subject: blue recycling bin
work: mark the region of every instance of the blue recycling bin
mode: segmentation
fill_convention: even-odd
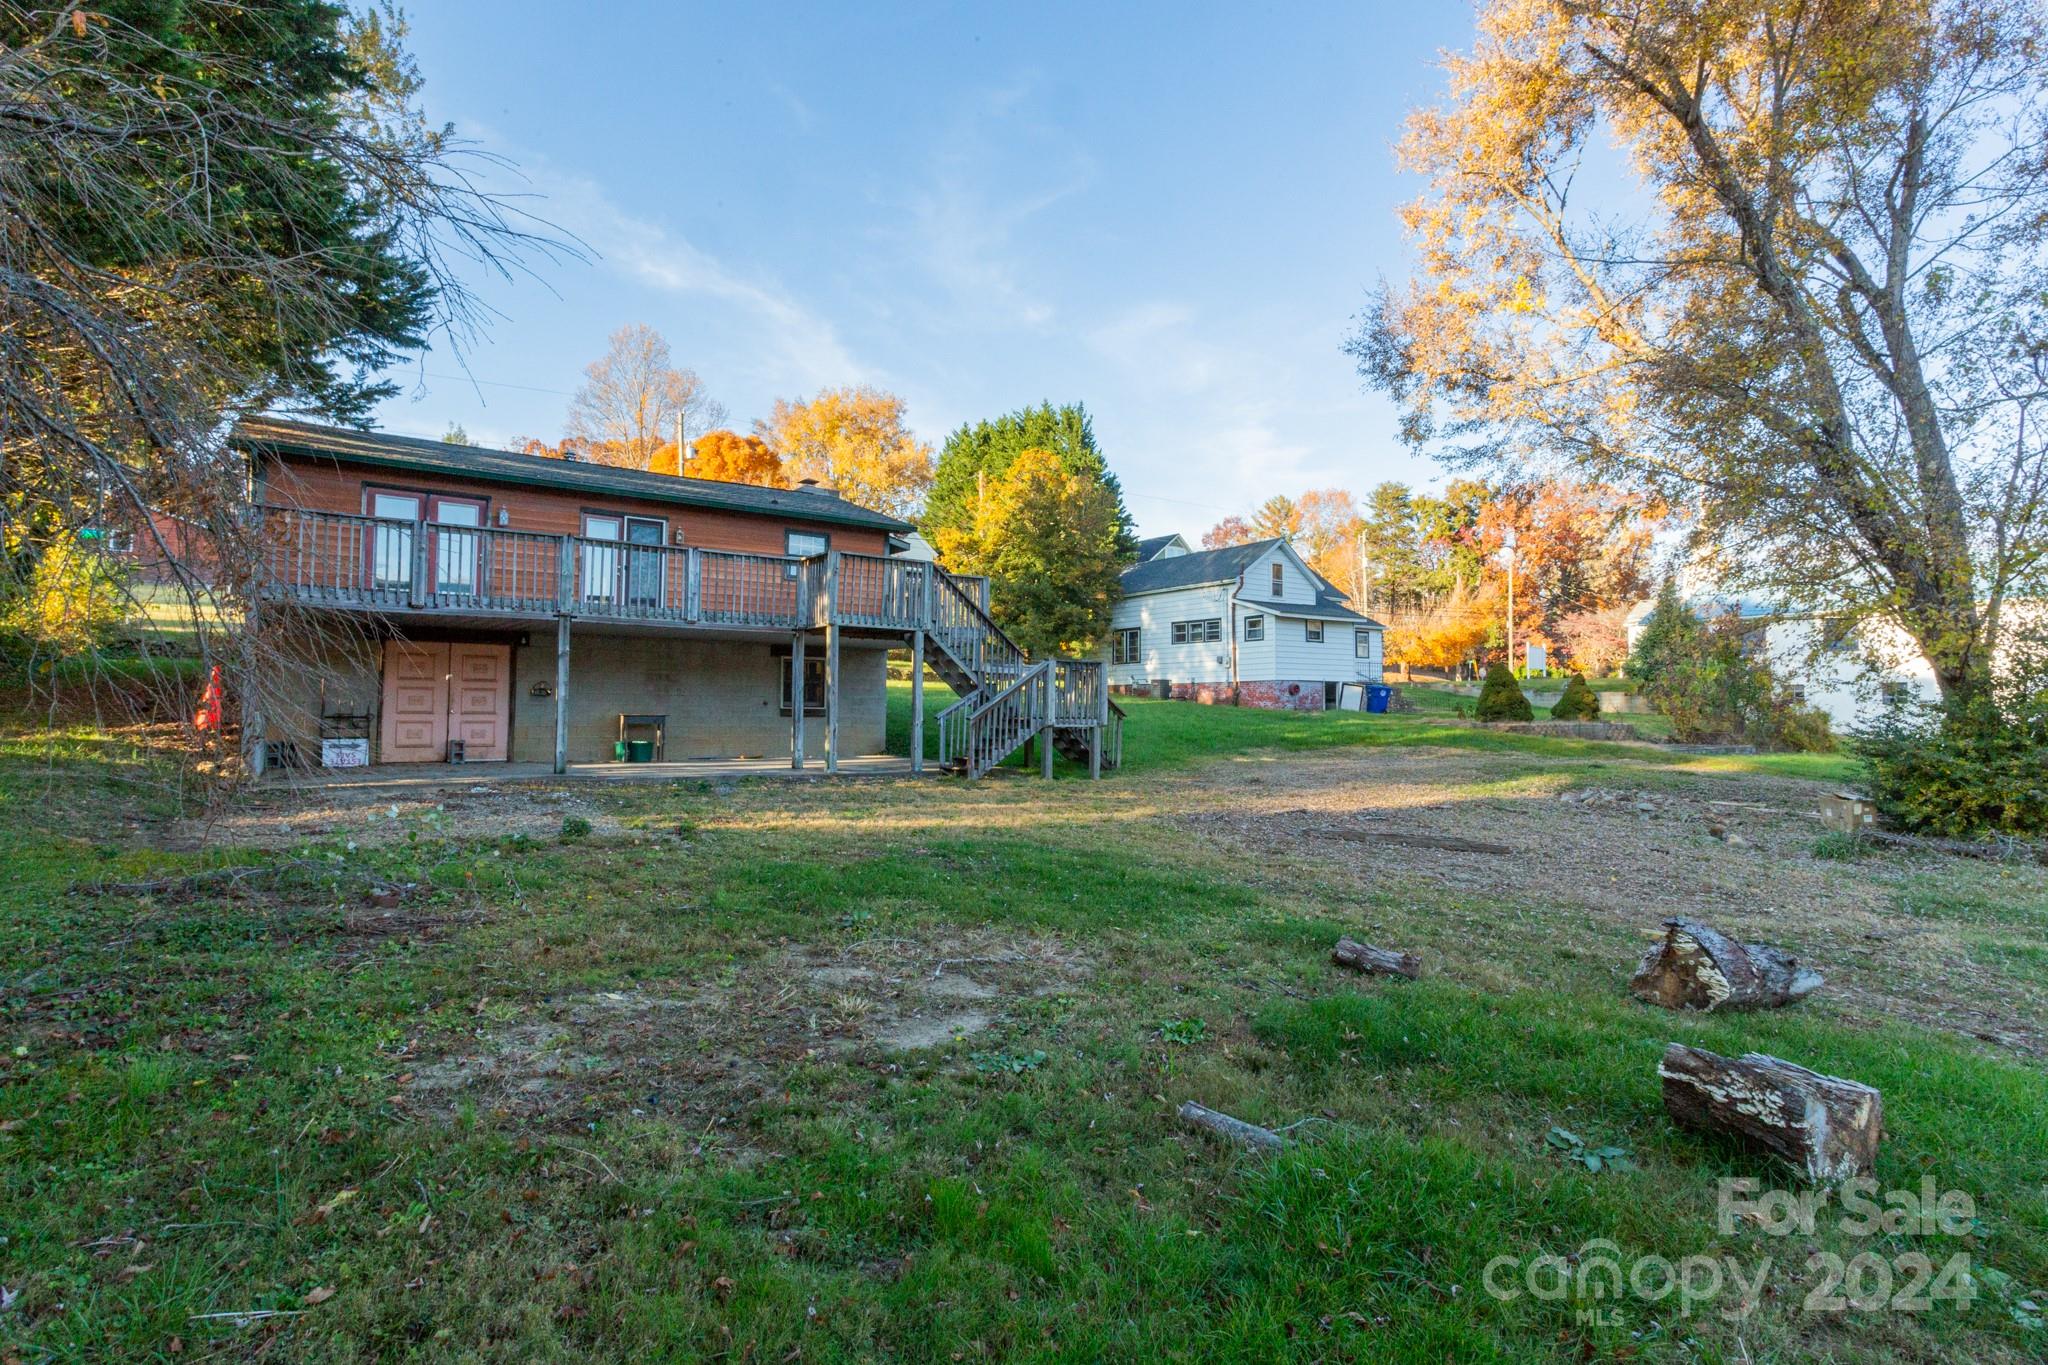
[[[1388,711],[1393,690],[1388,686],[1377,684],[1367,684],[1365,690],[1365,708],[1367,712],[1383,714]]]

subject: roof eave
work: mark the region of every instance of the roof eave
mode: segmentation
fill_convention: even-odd
[[[332,450],[317,445],[269,436],[251,436],[237,431],[229,436],[229,444],[248,453],[293,456],[343,463],[444,474],[498,484],[522,485],[533,484],[569,491],[592,491],[586,482],[570,478],[550,478],[547,470],[513,472],[448,467],[428,461],[387,454]],[[810,508],[748,508],[716,498],[692,494],[687,487],[672,490],[614,489],[618,496],[639,497],[743,515],[776,516],[872,529],[892,534],[907,534],[915,529],[914,525],[867,509]]]

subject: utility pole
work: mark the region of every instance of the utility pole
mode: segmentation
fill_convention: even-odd
[[[1517,534],[1515,528],[1509,527],[1505,533],[1502,552],[1506,560],[1508,586],[1507,593],[1507,654],[1509,671],[1514,672],[1514,585],[1515,551],[1517,544]]]
[[[688,458],[687,447],[685,443],[686,427],[686,415],[682,408],[678,407],[675,418],[677,454],[677,474],[681,477],[685,472],[685,466]]]

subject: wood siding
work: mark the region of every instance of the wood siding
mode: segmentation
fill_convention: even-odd
[[[593,492],[518,487],[501,483],[332,461],[265,459],[256,500],[274,505],[348,514],[363,513],[365,487],[486,499],[486,526],[496,528],[499,509],[506,510],[508,530],[557,535],[581,535],[585,511],[663,519],[668,525],[667,545],[676,545],[675,532],[681,528],[685,544],[705,548],[780,555],[785,552],[785,532],[793,530],[826,535],[833,549],[876,555],[887,554],[887,534],[879,530],[797,520],[771,514],[738,513]]]

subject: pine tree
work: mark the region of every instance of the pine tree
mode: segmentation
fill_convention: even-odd
[[[1533,708],[1505,663],[1495,662],[1490,666],[1484,679],[1476,710],[1477,718],[1482,721],[1512,721],[1527,722],[1533,720]]]
[[[989,420],[963,425],[949,436],[938,458],[919,527],[935,546],[945,531],[971,537],[987,491],[1006,475],[1017,458],[1027,450],[1048,450],[1068,473],[1098,482],[1115,500],[1119,552],[1126,563],[1135,558],[1137,546],[1134,524],[1124,504],[1119,481],[1110,471],[1096,441],[1084,404],[1054,406],[1048,402]]]
[[[1601,711],[1598,695],[1591,689],[1582,673],[1574,673],[1557,702],[1551,707],[1550,714],[1555,719],[1571,721],[1593,721],[1599,718]]]
[[[1693,653],[1701,633],[1700,621],[1679,596],[1675,582],[1668,578],[1661,587],[1656,603],[1625,665],[1626,675],[1641,689],[1649,689],[1678,660]]]

